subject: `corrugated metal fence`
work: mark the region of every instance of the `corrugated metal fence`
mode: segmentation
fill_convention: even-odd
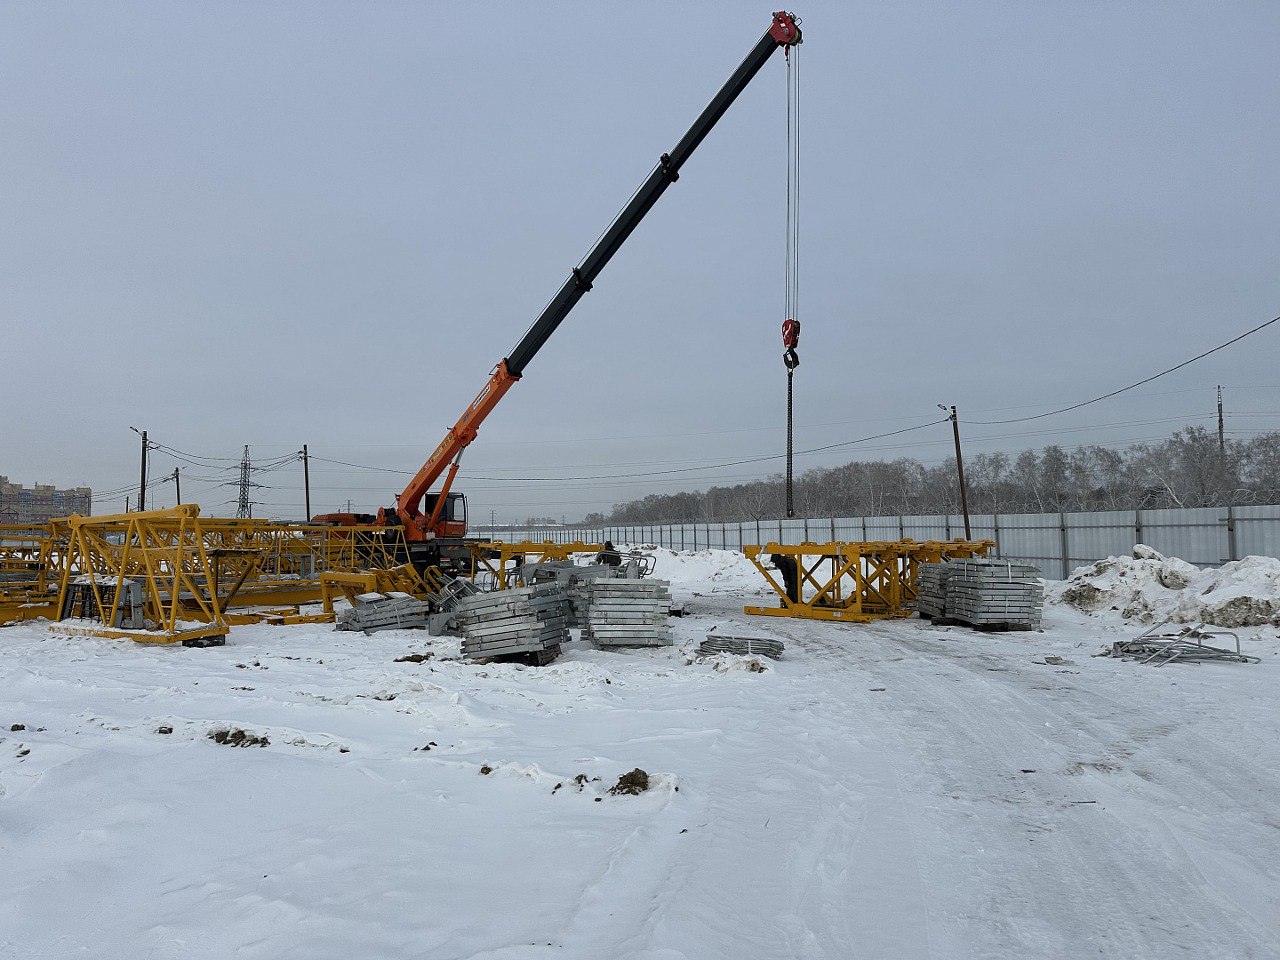
[[[1127,554],[1137,542],[1200,566],[1214,566],[1249,555],[1280,556],[1280,505],[1260,506],[1072,513],[972,515],[971,526],[973,538],[995,540],[999,556],[1034,563],[1047,578],[1066,578],[1073,569],[1112,555]],[[607,538],[617,544],[650,544],[678,550],[716,549],[741,550],[744,544],[897,540],[945,540],[964,535],[963,517],[957,515],[844,518],[815,518],[717,523],[606,526],[602,528],[545,528],[499,529],[493,532],[495,539],[599,542]]]

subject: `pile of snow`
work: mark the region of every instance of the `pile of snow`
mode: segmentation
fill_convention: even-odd
[[[1227,628],[1271,624],[1280,625],[1280,558],[1249,556],[1214,569],[1203,571],[1190,587],[1178,610],[1178,619],[1188,622],[1202,620],[1207,623]]]
[[[1074,571],[1054,600],[1085,612],[1117,611],[1123,619],[1147,622],[1169,619],[1189,623],[1201,621],[1226,628],[1280,624],[1280,559],[1252,556],[1204,571],[1178,558],[1168,558],[1146,545],[1135,545],[1132,557],[1111,557]]]
[[[692,591],[696,593],[755,593],[768,588],[761,574],[746,556],[737,552],[717,549],[677,552],[664,548],[643,547],[644,552],[653,554],[656,561],[653,577],[671,582],[673,590]]]

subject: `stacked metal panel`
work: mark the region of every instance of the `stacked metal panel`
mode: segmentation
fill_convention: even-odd
[[[456,600],[455,611],[462,630],[462,653],[472,659],[522,654],[541,654],[545,651],[559,652],[560,645],[568,640],[568,620],[565,594],[558,584],[553,582],[468,596]]]
[[[668,620],[671,602],[668,581],[611,578],[594,580],[587,588],[587,622],[582,636],[601,648],[637,646],[672,646],[673,639]]]
[[[1043,610],[1044,588],[1036,567],[1011,561],[985,558],[951,560],[946,577],[946,616],[976,627],[1000,627],[1029,629],[1040,626]]]
[[[355,597],[352,606],[339,612],[336,618],[336,629],[369,633],[388,629],[425,628],[429,604],[402,592],[363,594]]]
[[[934,618],[946,616],[946,582],[950,564],[942,562],[940,563],[925,563],[920,566],[917,582],[917,591],[916,608],[921,617]]]
[[[570,627],[584,629],[588,626],[587,617],[590,584],[600,579],[612,579],[620,576],[623,568],[602,564],[577,565],[569,561],[539,563],[533,571],[532,578],[535,583],[552,582],[559,583],[566,595]]]
[[[706,638],[698,647],[699,656],[706,656],[724,652],[740,655],[763,655],[776,660],[782,657],[784,644],[777,639],[745,633],[736,634],[713,629],[707,633]]]

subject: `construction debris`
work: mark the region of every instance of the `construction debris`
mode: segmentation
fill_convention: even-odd
[[[406,593],[394,591],[386,593],[368,593],[355,596],[352,600],[352,606],[336,613],[336,629],[369,633],[390,629],[409,629],[426,627],[429,604]]]
[[[476,595],[482,591],[471,581],[461,578],[446,577],[437,588],[427,594],[432,606],[432,612],[428,614],[427,625],[429,633],[434,636],[461,636],[461,627],[457,615],[457,603],[466,597]]]
[[[1030,630],[1040,627],[1043,612],[1044,588],[1036,567],[1011,561],[986,558],[971,558],[922,565],[919,580],[921,589],[917,596],[917,608],[922,616],[932,618],[934,623],[958,623],[980,629]]]
[[[1096,656],[1112,657],[1161,666],[1173,662],[1205,662],[1210,661],[1252,663],[1261,663],[1260,658],[1243,654],[1239,636],[1231,631],[1208,629],[1203,622],[1174,631],[1156,633],[1171,621],[1165,620],[1132,639],[1115,642]],[[1229,636],[1234,642],[1234,650],[1208,645],[1204,641]]]
[[[784,645],[781,641],[768,637],[740,632],[727,632],[714,628],[706,633],[706,639],[698,646],[698,654],[703,657],[725,652],[743,656],[762,655],[777,660],[782,658]]]
[[[518,656],[538,664],[548,663],[559,655],[561,644],[568,640],[568,614],[565,594],[557,583],[545,583],[458,598],[454,607],[462,632],[462,653],[471,659]]]
[[[583,638],[602,648],[637,646],[670,646],[674,643],[668,620],[671,602],[668,581],[625,579],[598,579],[587,586],[586,625],[583,630]]]

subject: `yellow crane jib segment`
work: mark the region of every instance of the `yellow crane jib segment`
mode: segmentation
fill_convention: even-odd
[[[746,606],[743,611],[750,615],[770,616],[852,622],[868,622],[881,619],[900,619],[912,615],[921,563],[984,556],[997,545],[992,541],[916,541],[907,539],[898,541],[805,543],[794,545],[771,543],[764,546],[744,546],[744,552],[781,599],[777,607]]]

